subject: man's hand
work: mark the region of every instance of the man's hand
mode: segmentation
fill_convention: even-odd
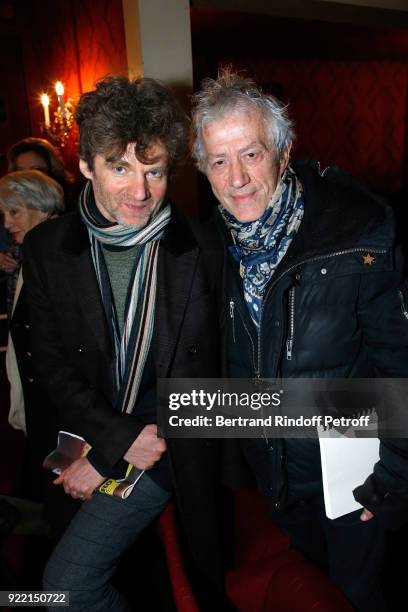
[[[1,270],[7,273],[11,273],[15,271],[18,267],[18,263],[14,258],[14,257],[9,254],[5,252],[0,252],[0,270]]]
[[[360,516],[360,519],[365,522],[369,521],[370,520],[374,517],[374,514],[369,511],[368,509],[364,508]]]
[[[166,450],[166,445],[165,440],[157,437],[157,425],[153,424],[149,424],[143,429],[124,456],[124,459],[129,463],[140,469],[145,470],[152,468]]]
[[[105,479],[90,463],[85,456],[76,460],[53,481],[54,484],[62,484],[66,493],[75,498],[86,500],[90,499],[95,489],[99,487]]]

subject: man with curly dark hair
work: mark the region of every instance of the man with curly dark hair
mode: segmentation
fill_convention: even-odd
[[[216,442],[194,440],[165,440],[158,437],[156,384],[159,377],[213,377],[218,375],[218,343],[215,289],[203,266],[203,255],[186,220],[177,212],[166,196],[169,173],[185,149],[187,133],[186,117],[171,92],[156,80],[141,78],[132,81],[120,76],[109,76],[98,83],[95,90],[82,95],[75,113],[80,133],[80,168],[88,181],[80,197],[79,212],[45,224],[27,238],[24,276],[31,306],[34,344],[33,349],[38,375],[56,407],[60,429],[83,437],[91,446],[91,450],[64,470],[54,483],[62,485],[69,496],[85,501],[52,555],[45,572],[45,589],[69,591],[71,610],[129,610],[129,606],[122,595],[109,583],[120,556],[162,511],[174,493],[200,577],[210,578],[204,590],[208,603],[211,591],[218,593],[220,578],[215,477],[219,468]],[[96,491],[106,478],[120,473],[124,463],[134,466],[143,473],[127,500]]]

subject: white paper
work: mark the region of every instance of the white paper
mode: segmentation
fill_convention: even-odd
[[[326,516],[330,519],[334,519],[354,511],[362,507],[353,497],[353,489],[362,484],[373,471],[374,464],[379,460],[379,438],[360,438],[346,437],[334,429],[326,431],[319,430],[319,437]]]

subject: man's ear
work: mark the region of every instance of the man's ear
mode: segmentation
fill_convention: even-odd
[[[280,175],[281,177],[284,173],[286,169],[289,162],[290,157],[290,153],[292,146],[292,141],[285,150],[282,155],[280,161]]]
[[[87,179],[92,180],[93,176],[93,174],[88,165],[86,161],[82,159],[80,159],[79,163],[79,167],[81,172]]]

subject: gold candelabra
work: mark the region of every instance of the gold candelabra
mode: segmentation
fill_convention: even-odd
[[[50,98],[45,92],[41,96],[41,103],[43,107],[44,116],[44,120],[41,125],[42,132],[57,146],[63,148],[67,143],[74,121],[74,108],[72,99],[64,100],[64,87],[61,81],[58,81],[55,86],[55,90],[58,101],[58,108],[53,114],[51,120],[50,113]]]

